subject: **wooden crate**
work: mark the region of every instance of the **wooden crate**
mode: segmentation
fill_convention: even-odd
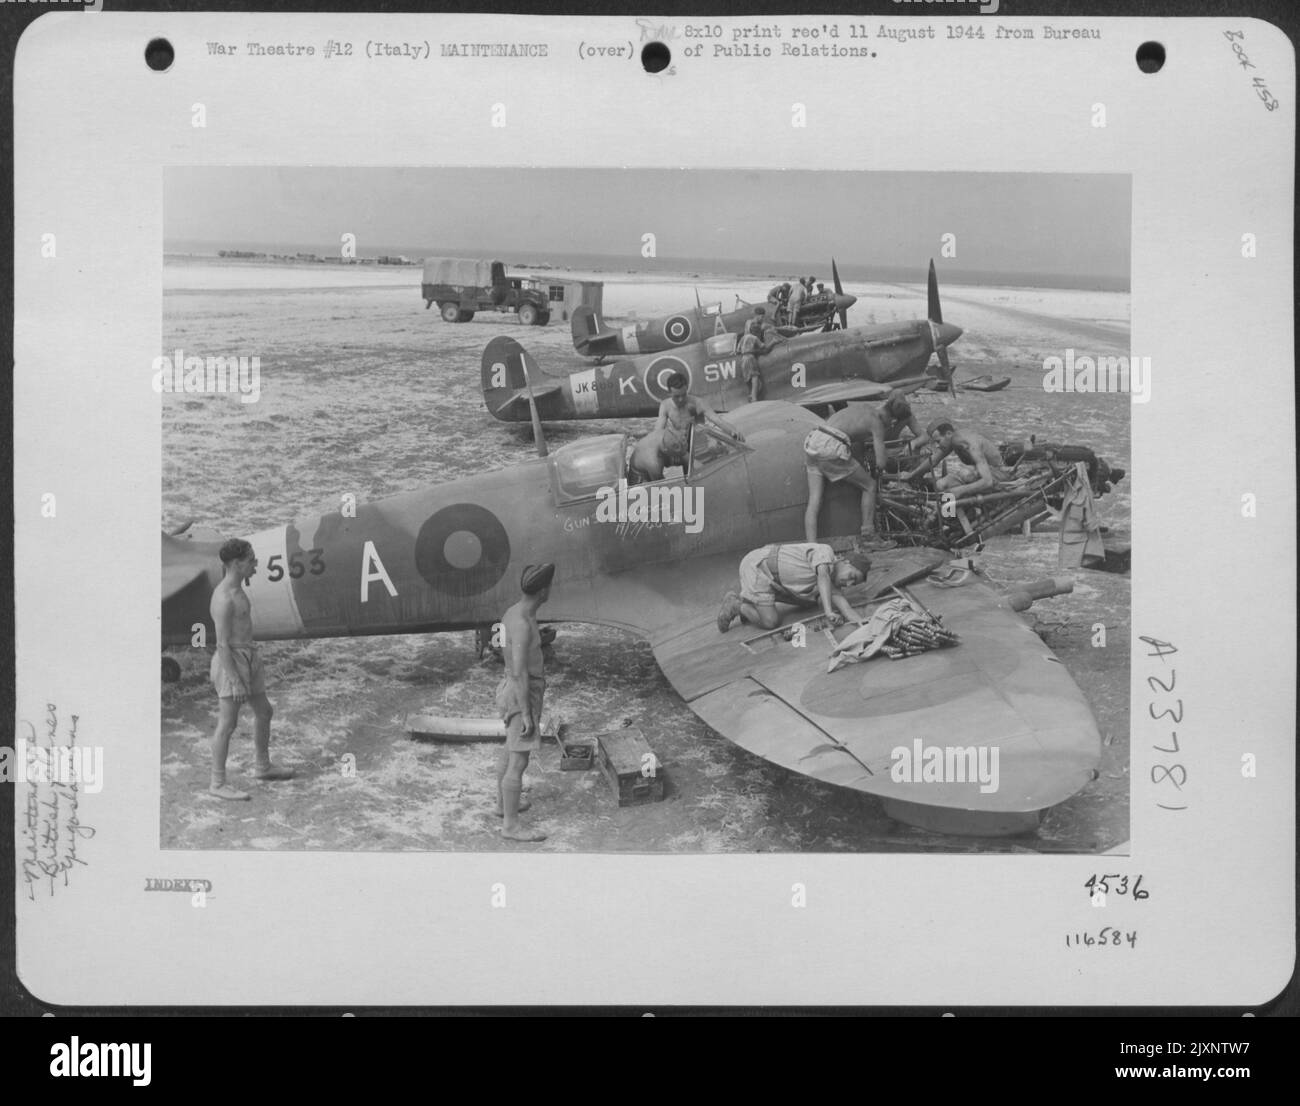
[[[660,801],[664,798],[664,779],[662,766],[639,730],[635,728],[626,728],[597,735],[599,765],[620,807]]]

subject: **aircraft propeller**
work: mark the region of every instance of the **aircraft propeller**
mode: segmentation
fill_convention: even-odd
[[[930,325],[932,343],[939,362],[941,379],[945,380],[948,394],[952,392],[952,370],[947,353],[947,346],[962,334],[961,328],[943,322],[935,266],[931,258],[928,276],[928,318]]]
[[[832,271],[836,305],[841,329],[847,329],[847,309],[856,301],[856,297],[845,296],[835,259],[832,257]]]

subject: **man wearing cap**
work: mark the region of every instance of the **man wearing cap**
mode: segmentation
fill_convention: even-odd
[[[502,619],[502,639],[505,674],[497,690],[496,703],[506,727],[506,743],[498,762],[498,815],[503,817],[502,836],[513,841],[536,842],[544,840],[546,835],[525,829],[519,822],[518,815],[531,805],[521,801],[523,778],[531,753],[540,750],[541,741],[539,727],[545,687],[541,641],[537,618],[538,610],[549,598],[555,564],[526,565],[521,576],[522,598],[507,610]]]
[[[740,589],[728,591],[718,612],[717,623],[720,631],[726,633],[735,617],[764,629],[772,629],[780,624],[777,602],[805,608],[819,607],[832,625],[839,625],[847,620],[862,624],[863,620],[848,602],[841,591],[865,580],[870,563],[867,557],[856,553],[837,557],[829,545],[814,542],[776,544],[753,550],[740,563]]]
[[[805,535],[808,541],[816,541],[819,516],[826,482],[846,481],[861,490],[861,546],[871,552],[893,548],[896,543],[879,537],[875,529],[875,506],[877,490],[877,474],[885,469],[887,424],[874,405],[866,402],[851,402],[806,436],[804,448],[809,497],[805,515]],[[853,445],[869,441],[873,444],[866,468],[854,458]]]
[[[931,451],[931,457],[899,478],[906,481],[926,473],[951,454],[955,454],[961,464],[952,468],[948,473],[934,482],[936,490],[948,492],[955,500],[993,490],[998,483],[1012,478],[996,445],[974,428],[959,429],[949,420],[941,418],[932,422],[928,428],[929,439],[939,448]]]

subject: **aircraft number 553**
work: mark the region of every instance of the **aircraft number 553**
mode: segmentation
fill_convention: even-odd
[[[323,548],[309,549],[306,554],[295,552],[289,556],[288,576],[293,579],[301,578],[308,569],[312,575],[321,575],[325,570],[325,563],[323,559]],[[285,568],[283,564],[283,555],[278,554],[270,557],[268,561],[268,581],[277,582],[285,576]],[[310,562],[306,566],[299,558],[305,555],[310,556]]]

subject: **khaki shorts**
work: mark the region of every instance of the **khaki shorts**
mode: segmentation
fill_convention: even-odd
[[[758,606],[773,606],[778,602],[793,604],[800,603],[799,599],[789,593],[786,589],[777,587],[764,565],[769,549],[765,547],[751,552],[742,559],[739,570],[741,598]]]
[[[265,693],[265,680],[263,664],[256,646],[252,644],[231,646],[230,650],[236,670],[243,681],[243,686],[229,674],[221,663],[220,652],[214,653],[210,665],[210,676],[219,698],[231,698],[240,703],[250,696]]]
[[[806,438],[804,444],[806,467],[809,472],[817,472],[834,483],[842,480],[852,473],[857,464],[848,445],[838,438],[817,427]]]
[[[496,704],[502,719],[506,726],[506,749],[511,752],[529,753],[539,751],[541,747],[540,722],[545,685],[544,677],[529,676],[529,710],[533,723],[533,730],[530,735],[524,736],[523,712],[518,703],[513,681],[508,678],[503,678],[497,689]]]

